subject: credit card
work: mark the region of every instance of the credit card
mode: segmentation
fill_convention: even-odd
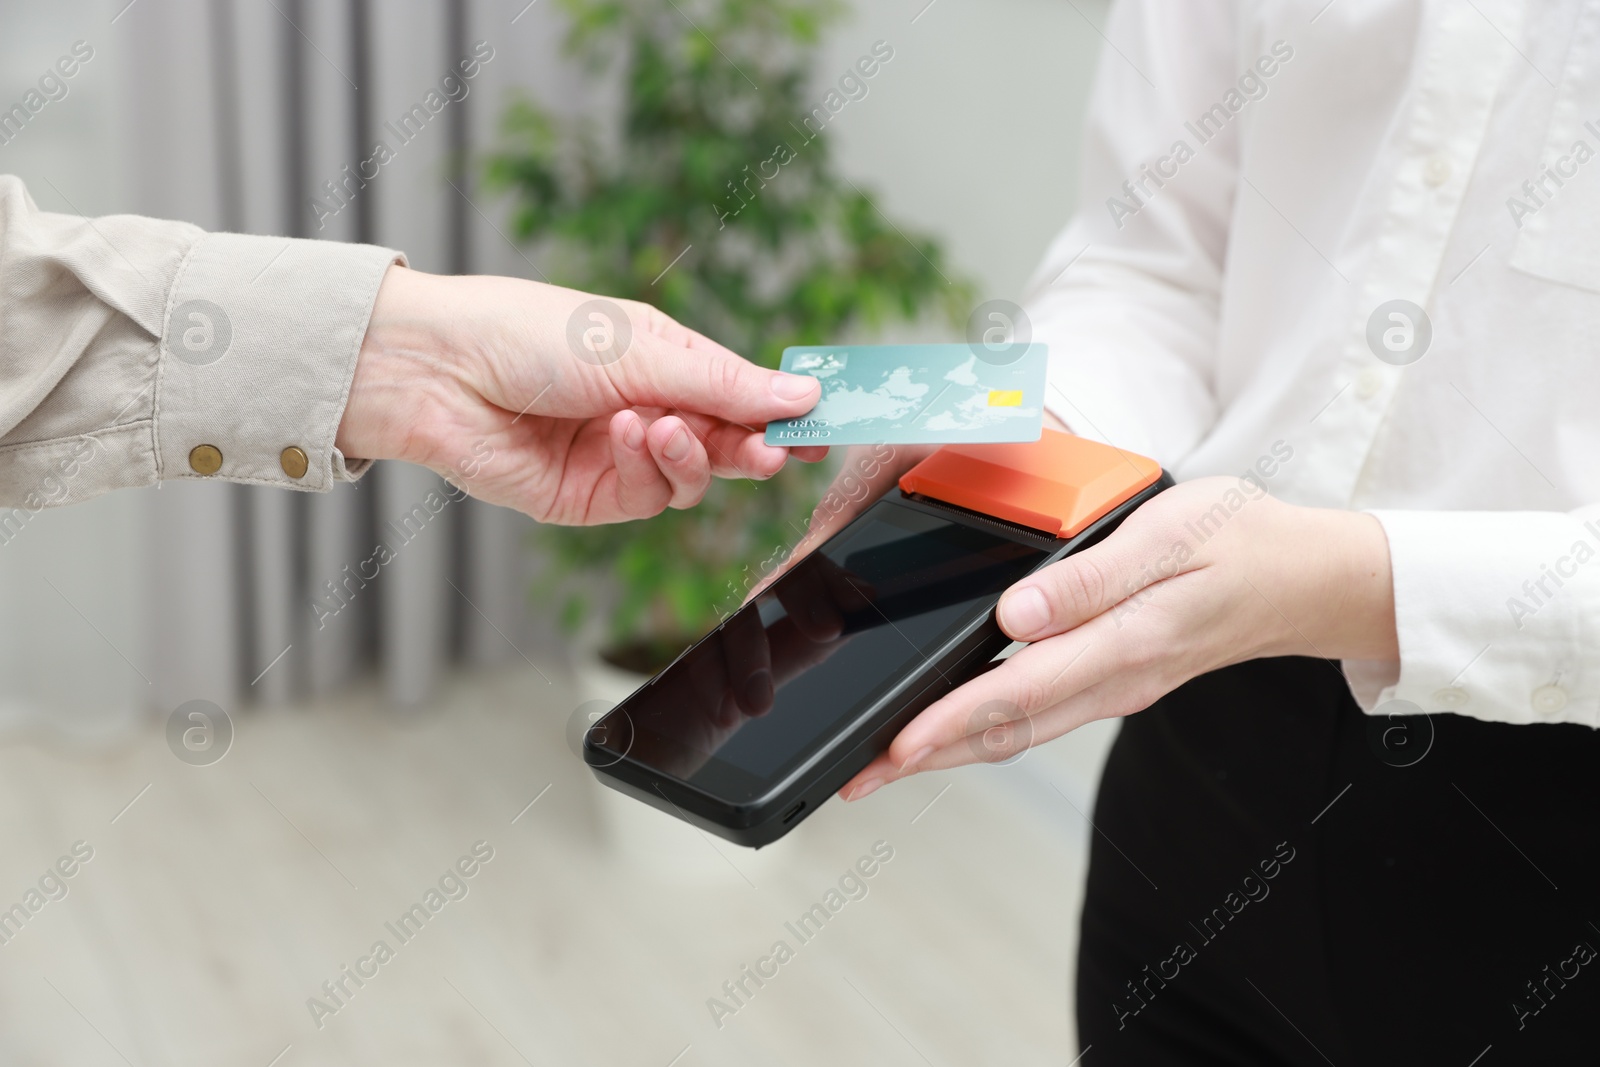
[[[784,350],[780,370],[819,378],[823,389],[818,404],[804,416],[768,423],[764,442],[778,446],[877,444],[1015,443],[1038,440],[1042,434],[1048,347],[1042,343],[977,346],[960,344],[797,346]]]

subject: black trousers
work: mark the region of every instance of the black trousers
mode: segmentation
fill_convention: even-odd
[[[1447,1064],[1456,1067],[1600,1062],[1600,734],[1575,725],[1502,725],[1446,714],[1406,720],[1366,717],[1353,702],[1335,663],[1285,657],[1246,663],[1199,677],[1125,722],[1109,757],[1097,804],[1077,982],[1077,1010],[1085,1066]]]

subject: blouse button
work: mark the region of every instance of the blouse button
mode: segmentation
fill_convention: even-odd
[[[1423,173],[1424,179],[1427,185],[1434,188],[1440,187],[1450,180],[1453,170],[1448,158],[1442,155],[1433,155],[1425,164]]]
[[[1452,709],[1461,707],[1468,703],[1469,695],[1465,689],[1458,687],[1447,687],[1436,691],[1433,695],[1434,702],[1443,708]]]
[[[1564,689],[1556,685],[1545,685],[1534,690],[1531,696],[1531,706],[1536,713],[1545,716],[1553,715],[1563,709],[1568,701],[1568,697]]]

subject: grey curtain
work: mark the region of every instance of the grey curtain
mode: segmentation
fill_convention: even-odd
[[[503,234],[500,207],[480,194],[474,174],[510,85],[539,81],[529,70],[551,70],[559,28],[549,12],[514,4],[447,0],[166,0],[134,9],[117,29],[133,35],[122,70],[133,124],[128,145],[132,209],[221,229],[372,242],[402,248],[420,270],[533,274],[530,262]],[[389,699],[400,705],[425,702],[452,659],[487,664],[536,654],[551,641],[528,604],[528,520],[469,500],[452,503],[425,523],[401,520],[444,484],[429,471],[382,463],[362,482],[319,497],[228,485],[170,484],[154,491],[149,603],[153,698],[161,709],[201,696],[231,707],[317,696],[375,669]],[[402,146],[386,127],[419,103],[479,41],[495,51],[462,100],[453,100]],[[310,204],[368,157],[381,136],[396,154],[331,217]],[[355,578],[381,541],[395,554],[376,579]]]

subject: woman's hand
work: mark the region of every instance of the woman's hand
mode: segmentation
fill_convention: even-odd
[[[791,450],[763,444],[763,427],[768,421],[802,415],[814,406],[820,393],[815,379],[763,370],[645,304],[600,299],[573,290],[505,277],[438,277],[396,266],[384,278],[363,343],[336,445],[348,458],[398,458],[430,467],[475,497],[520,509],[542,522],[587,525],[650,517],[667,507],[686,508],[700,501],[712,475],[766,479],[782,467]],[[826,449],[793,449],[797,459],[819,459]]]
[[[1030,646],[930,706],[902,730],[889,749],[845,786],[840,795],[857,800],[885,783],[917,772],[1010,758],[1026,747],[1060,736],[1088,721],[1137,713],[1190,678],[1226,665],[1257,657],[1293,655],[1376,660],[1398,660],[1388,545],[1378,520],[1367,514],[1287,505],[1240,478],[1213,477],[1180,484],[1145,503],[1103,542],[1018,582],[1002,597],[996,613],[1004,632]]]

